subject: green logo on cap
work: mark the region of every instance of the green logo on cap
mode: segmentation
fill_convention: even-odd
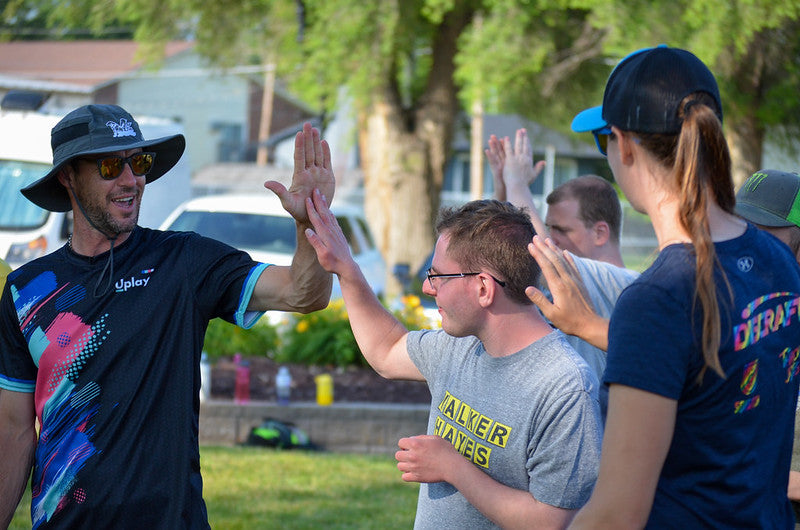
[[[746,181],[745,186],[746,191],[753,193],[768,175],[766,173],[758,172],[755,173]]]

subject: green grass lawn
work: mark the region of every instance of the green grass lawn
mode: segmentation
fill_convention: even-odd
[[[273,529],[410,529],[413,525],[418,485],[403,482],[391,456],[351,455],[317,452],[281,451],[247,447],[201,447],[201,466],[204,479],[204,495],[212,528],[228,530]],[[30,529],[30,493],[28,489],[11,525],[11,529]]]

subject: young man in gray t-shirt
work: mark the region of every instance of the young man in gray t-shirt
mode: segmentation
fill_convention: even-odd
[[[597,377],[559,332],[549,326],[525,294],[526,287],[537,283],[540,270],[526,248],[534,234],[528,214],[512,205],[496,201],[474,201],[456,209],[443,209],[437,224],[438,240],[423,291],[437,299],[443,330],[409,332],[378,302],[351,256],[344,237],[321,197],[315,197],[316,214],[310,209],[315,232],[306,232],[324,268],[338,276],[356,340],[372,368],[388,379],[427,380],[433,397],[427,435],[400,439],[396,456],[403,480],[421,483],[415,528],[564,527],[590,495],[596,478],[602,433]]]

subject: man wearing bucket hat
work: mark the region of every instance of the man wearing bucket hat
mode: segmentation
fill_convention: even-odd
[[[52,129],[53,167],[43,178],[23,190],[24,196],[45,209],[74,212],[74,232],[65,246],[10,273],[0,305],[0,477],[0,527],[10,521],[32,468],[32,528],[208,528],[198,453],[199,364],[204,334],[210,318],[223,318],[242,327],[249,327],[268,309],[308,312],[326,307],[333,278],[320,267],[303,233],[309,225],[306,203],[313,194],[320,202],[333,197],[334,183],[328,146],[308,123],[295,138],[295,170],[289,190],[277,182],[265,183],[297,222],[298,245],[292,266],[281,267],[253,262],[247,254],[194,233],[153,231],[136,225],[145,184],[163,176],[180,158],[185,146],[182,134],[146,141],[132,116],[116,105],[87,105],[68,114]]]

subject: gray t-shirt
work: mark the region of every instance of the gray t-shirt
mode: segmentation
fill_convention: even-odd
[[[563,332],[554,331],[517,353],[499,358],[489,356],[475,336],[453,337],[440,330],[410,332],[407,343],[409,355],[428,382],[432,398],[427,434],[436,434],[451,442],[459,452],[496,480],[510,487],[530,492],[538,501],[566,509],[579,509],[589,498],[596,479],[601,448],[602,428],[598,399],[598,379],[581,357],[568,345]],[[495,528],[493,524],[468,502],[454,487],[447,483],[421,484],[415,524],[415,528]]]
[[[609,263],[576,256],[572,256],[596,313],[603,318],[610,318],[612,312],[620,293],[638,277],[639,273],[630,269],[622,268]],[[570,344],[584,359],[594,371],[598,379],[602,383],[607,361],[607,356],[606,352],[575,336],[567,335],[567,340]],[[600,384],[599,393],[602,417],[605,418],[608,404],[608,386]]]

